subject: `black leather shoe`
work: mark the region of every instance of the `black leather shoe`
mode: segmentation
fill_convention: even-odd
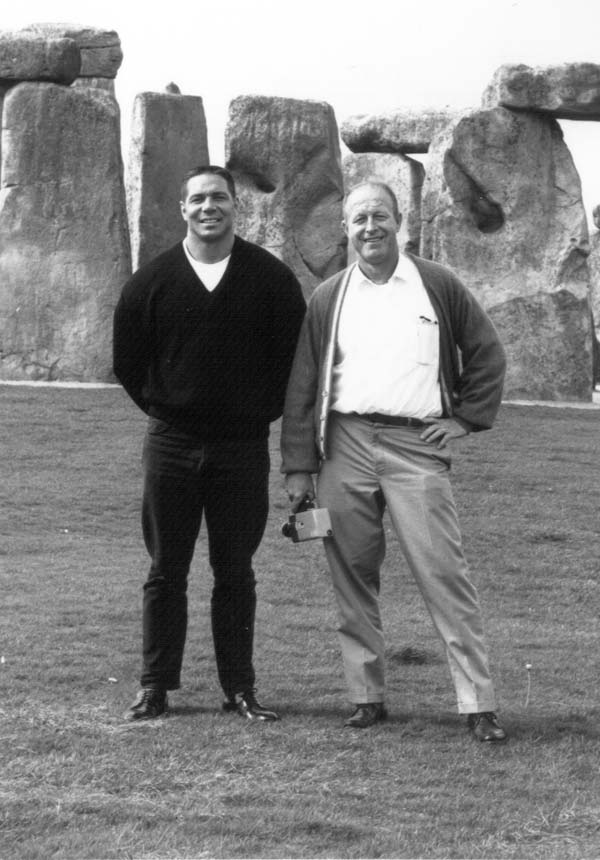
[[[501,741],[505,740],[507,736],[505,731],[501,726],[494,712],[481,712],[477,713],[472,713],[467,716],[467,724],[476,739],[480,741]]]
[[[168,714],[168,701],[166,691],[162,689],[158,689],[151,687],[146,687],[140,690],[134,703],[124,714],[124,719],[128,721],[149,720]]]
[[[363,729],[371,726],[387,718],[387,712],[383,703],[378,702],[376,703],[365,703],[356,705],[356,709],[352,716],[345,721],[344,726],[346,727]]]
[[[243,693],[239,693],[225,701],[222,706],[224,711],[231,712],[237,712],[238,714],[251,720],[270,721],[277,721],[279,717],[277,713],[264,707],[257,701],[254,691],[248,691]]]

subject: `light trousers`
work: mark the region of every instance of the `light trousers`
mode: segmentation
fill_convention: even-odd
[[[324,541],[339,613],[338,631],[350,701],[358,703],[383,701],[385,686],[384,668],[385,646],[379,606],[380,570],[385,554],[385,539],[382,519],[386,506],[403,552],[437,630],[444,643],[460,714],[495,710],[495,699],[484,641],[481,613],[477,593],[469,578],[449,476],[450,454],[419,439],[422,429],[384,425],[357,416],[330,413],[328,459],[324,461],[318,479],[318,505],[329,508],[334,536]]]

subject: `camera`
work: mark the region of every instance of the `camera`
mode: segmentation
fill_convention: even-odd
[[[288,518],[288,522],[283,524],[282,529],[283,536],[289,538],[294,542],[298,542],[315,539],[329,537],[333,534],[329,512],[326,508],[317,509],[311,499],[305,498],[301,503],[297,511]]]

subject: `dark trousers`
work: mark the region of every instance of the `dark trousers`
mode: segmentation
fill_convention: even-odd
[[[268,490],[269,458],[267,440],[201,442],[175,429],[164,421],[150,418],[144,444],[144,487],[142,521],[145,543],[152,560],[143,595],[143,686],[156,685],[172,690],[179,687],[187,625],[187,579],[203,515],[206,519],[210,563],[214,577],[211,605],[212,630],[219,680],[227,696],[254,688],[255,677],[252,659],[256,595],[252,558],[264,533],[268,510]]]

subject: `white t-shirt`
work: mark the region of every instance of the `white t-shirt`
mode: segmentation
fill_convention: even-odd
[[[196,260],[190,253],[184,239],[183,245],[186,256],[197,275],[207,289],[212,292],[220,282],[227,267],[231,255],[216,263],[206,263]]]
[[[333,372],[332,409],[339,412],[378,413],[423,419],[443,415],[438,377],[439,367],[439,326],[434,310],[417,269],[408,257],[401,254],[396,269],[387,284],[376,284],[369,280],[356,265],[351,275],[341,310]]]

